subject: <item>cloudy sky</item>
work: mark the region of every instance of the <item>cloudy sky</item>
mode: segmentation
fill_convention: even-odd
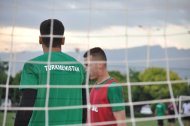
[[[66,30],[65,32],[66,42],[64,49],[69,51],[77,48],[84,50],[91,47],[98,46],[107,49],[114,49],[147,45],[159,45],[163,47],[174,47],[182,49],[190,49],[190,0],[0,0],[0,51],[10,51],[11,47],[13,51],[38,51],[42,48],[38,45],[39,31],[39,26],[42,21],[49,18],[56,18],[60,20],[64,23]]]

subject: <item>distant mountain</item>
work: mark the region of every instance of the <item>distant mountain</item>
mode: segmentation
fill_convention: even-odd
[[[127,66],[132,69],[140,71],[145,69],[147,67],[161,67],[165,68],[168,66],[170,70],[177,72],[181,77],[186,78],[190,78],[190,49],[186,49],[168,48],[166,49],[159,46],[143,46],[139,47],[132,48],[124,49],[126,48],[110,50],[105,50],[107,56],[108,62],[108,69],[111,70],[117,70],[125,74],[127,70]],[[23,65],[23,63],[30,59],[39,55],[44,54],[41,52],[18,52],[20,53],[15,53],[13,56],[13,62],[15,59],[16,63],[13,64],[12,75],[13,73],[13,75],[22,69]],[[84,51],[80,51],[82,52],[65,52],[68,54],[74,57],[81,62],[83,62],[83,57]],[[7,61],[9,60],[10,54],[8,53],[0,53],[0,60]]]

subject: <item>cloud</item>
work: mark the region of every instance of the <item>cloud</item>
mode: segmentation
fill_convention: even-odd
[[[164,46],[163,34],[165,29],[168,35],[167,40],[169,47],[186,48],[190,48],[188,31],[190,27],[190,14],[189,16],[190,8],[190,0],[124,0],[55,0],[57,1],[49,0],[20,0],[16,1],[6,0],[0,1],[0,39],[1,45],[0,50],[10,50],[11,41],[11,28],[17,28],[14,32],[14,50],[19,51],[24,50],[41,50],[41,48],[38,44],[39,26],[42,21],[49,18],[56,18],[60,20],[64,23],[66,30],[66,44],[64,48],[67,50],[71,50],[74,48],[79,48],[85,50],[90,47],[99,46],[110,49],[126,47],[126,42],[128,42],[128,46],[131,47],[146,45],[147,43],[148,30],[150,30],[152,37],[151,36],[152,45],[159,45]],[[170,36],[170,34],[177,34],[181,33],[185,35]],[[156,34],[161,34],[161,36],[156,36]],[[159,31],[155,30],[159,28]],[[126,36],[127,33],[128,39]]]
[[[1,6],[1,10],[0,15],[1,17],[0,22],[0,26],[10,26],[14,25],[24,27],[39,28],[39,24],[45,19],[50,18],[57,18],[63,21],[67,29],[73,31],[84,31],[100,29],[104,29],[105,27],[118,26],[125,26],[132,27],[140,25],[147,26],[151,26],[164,27],[166,22],[167,24],[184,25],[189,25],[190,21],[190,14],[189,16],[190,8],[190,0],[161,0],[157,1],[147,0],[118,0],[114,1],[106,0],[58,0],[54,1],[50,0],[46,0],[36,1],[38,0],[28,1],[21,0],[19,1],[15,1],[17,3],[12,3],[13,1],[2,1]]]
[[[149,29],[148,29],[141,27],[133,27],[125,28],[127,27],[117,26],[107,27],[102,29],[98,29],[88,33],[84,31],[66,31],[65,34],[66,39],[65,40],[65,44],[63,47],[64,51],[74,51],[77,47],[81,50],[86,50],[93,47],[99,46],[105,49],[109,49],[130,48],[140,46],[149,45],[147,46],[155,45],[159,45],[163,47],[165,47],[165,43],[169,47],[183,48],[184,49],[190,48],[189,40],[190,36],[189,34],[184,32],[185,28],[178,25],[170,25],[165,29],[156,29],[153,27]],[[0,43],[1,41],[0,51],[10,51],[12,46],[12,50],[17,52],[18,51],[37,51],[42,50],[41,45],[40,46],[38,42],[39,34],[40,34],[38,29],[27,28],[21,27],[15,27],[12,36],[12,27],[8,27],[0,29]],[[164,32],[166,32],[166,39],[164,33]]]

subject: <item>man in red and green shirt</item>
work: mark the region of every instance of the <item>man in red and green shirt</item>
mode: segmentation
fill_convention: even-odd
[[[126,122],[124,122],[126,119],[125,110],[125,106],[123,106],[119,103],[124,103],[123,95],[121,86],[116,86],[117,82],[117,81],[110,77],[108,72],[107,69],[107,62],[106,64],[107,59],[105,53],[101,48],[97,47],[96,47],[89,50],[84,54],[84,58],[86,69],[89,73],[89,79],[94,81],[95,79],[96,83],[95,87],[92,88],[90,94],[90,102],[91,106],[90,111],[90,118],[86,119],[88,120],[87,122],[93,124],[91,125],[96,125],[96,123],[102,123],[102,125],[113,126],[126,126]],[[97,87],[96,85],[100,85]],[[120,121],[122,122],[117,122]]]

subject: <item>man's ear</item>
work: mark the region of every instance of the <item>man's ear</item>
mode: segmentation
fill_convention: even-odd
[[[43,43],[42,38],[43,37],[39,36],[39,44],[42,44]]]
[[[61,45],[64,45],[65,43],[65,37],[63,37],[61,43]]]

